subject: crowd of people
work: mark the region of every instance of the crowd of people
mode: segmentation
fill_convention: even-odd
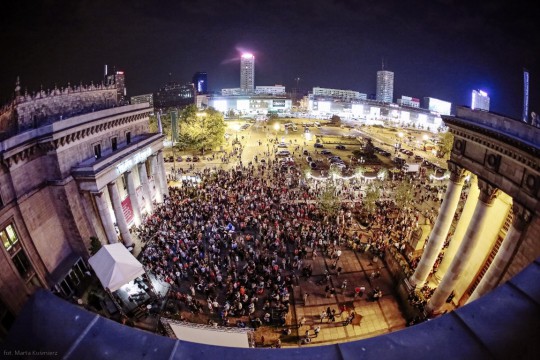
[[[264,151],[245,165],[241,161],[243,147],[239,143],[229,152],[218,158],[225,163],[238,159],[238,166],[229,169],[207,168],[182,181],[180,186],[170,188],[170,194],[143,223],[136,232],[145,245],[139,257],[145,268],[162,281],[170,284],[169,303],[174,304],[171,312],[180,315],[187,312],[198,315],[203,314],[210,324],[256,328],[263,325],[278,325],[287,330],[292,323],[289,318],[293,286],[298,285],[301,277],[306,281],[313,277],[312,259],[322,255],[332,259],[332,268],[338,276],[342,269],[339,262],[342,248],[346,247],[369,255],[372,262],[383,261],[388,247],[393,246],[404,254],[413,234],[418,228],[420,217],[435,218],[437,209],[433,208],[424,214],[412,207],[397,208],[391,198],[398,181],[387,180],[381,187],[381,200],[377,201],[375,211],[368,215],[369,226],[361,231],[350,231],[354,216],[362,211],[362,193],[365,183],[358,179],[343,181],[336,188],[336,195],[343,199],[338,217],[332,218],[320,210],[317,201],[326,188],[321,181],[307,178],[293,167],[283,171],[282,161],[269,155],[277,149],[277,140],[271,140]],[[436,201],[443,189],[429,184],[422,180],[415,180],[412,185],[417,199]],[[351,299],[368,295],[368,299],[375,301],[383,295],[381,290],[375,287],[366,293],[365,285],[351,284],[349,292]],[[337,291],[330,285],[331,274],[327,272],[315,280],[329,297]],[[292,149],[292,156],[302,156],[301,146],[295,145]],[[342,293],[348,289],[346,280],[340,284]],[[379,271],[373,271],[372,278],[380,276]],[[336,315],[330,311],[329,320]]]

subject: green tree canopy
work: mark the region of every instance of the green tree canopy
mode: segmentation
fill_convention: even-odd
[[[162,123],[163,133],[166,137],[166,138],[170,140],[171,134],[171,118],[168,112],[163,114],[161,114],[161,119]],[[158,122],[157,117],[157,113],[155,114],[150,116],[149,119],[149,132],[152,133],[157,133],[159,130]]]
[[[445,157],[450,154],[450,150],[451,151],[453,146],[454,138],[453,134],[449,131],[446,131],[441,137],[441,142],[439,146],[439,151],[441,155],[441,156]]]
[[[331,118],[331,123],[335,125],[339,125],[341,122],[341,118],[337,115],[333,115]]]
[[[396,204],[398,208],[403,208],[407,206],[412,202],[414,194],[413,193],[412,183],[405,180],[400,183],[396,188],[394,194],[394,199]]]
[[[363,206],[367,213],[372,213],[375,211],[376,207],[376,202],[380,197],[380,189],[375,186],[374,184],[370,184],[366,190],[366,194],[363,200]]]
[[[203,111],[198,111],[196,106],[192,105],[183,109],[179,114],[178,131],[178,145],[182,148],[199,150],[203,152],[221,145],[224,141],[225,129],[225,122],[221,113],[212,108],[207,109]]]
[[[331,218],[331,217],[336,216],[341,207],[341,199],[336,193],[336,189],[334,185],[330,181],[326,181],[325,187],[318,197],[318,205],[321,212]]]

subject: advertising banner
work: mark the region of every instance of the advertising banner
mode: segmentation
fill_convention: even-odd
[[[130,198],[128,196],[121,202],[123,214],[128,226],[131,226],[133,222],[134,218],[133,214],[133,210]]]

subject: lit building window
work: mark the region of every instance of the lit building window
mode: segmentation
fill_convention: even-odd
[[[29,281],[34,277],[35,273],[31,264],[22,247],[18,237],[12,224],[10,224],[0,231],[0,237],[2,241],[4,247],[7,252],[11,258],[15,266],[19,273],[25,280]]]

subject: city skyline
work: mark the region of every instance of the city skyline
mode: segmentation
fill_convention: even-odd
[[[10,55],[3,58],[0,79],[0,100],[5,104],[12,95],[16,78],[20,75],[22,90],[31,92],[45,89],[99,80],[104,63],[125,71],[128,97],[155,91],[171,78],[180,82],[189,82],[196,71],[208,73],[209,91],[238,86],[240,55],[249,51],[256,57],[255,85],[285,84],[288,91],[297,85],[305,92],[316,86],[352,90],[374,95],[376,89],[376,74],[384,57],[385,69],[395,73],[394,101],[402,95],[420,98],[428,96],[469,106],[472,89],[482,89],[490,95],[492,111],[520,119],[523,105],[523,66],[530,71],[530,111],[540,112],[540,93],[537,78],[540,68],[535,54],[540,42],[534,27],[538,13],[536,8],[497,1],[486,4],[470,4],[462,1],[440,0],[419,8],[403,2],[391,1],[374,4],[363,4],[350,1],[318,2],[299,1],[292,4],[280,1],[261,3],[237,0],[226,4],[209,0],[193,3],[165,1],[158,4],[143,0],[133,2],[119,1],[112,4],[100,1],[90,3],[24,2],[10,4],[1,21],[2,37]]]

